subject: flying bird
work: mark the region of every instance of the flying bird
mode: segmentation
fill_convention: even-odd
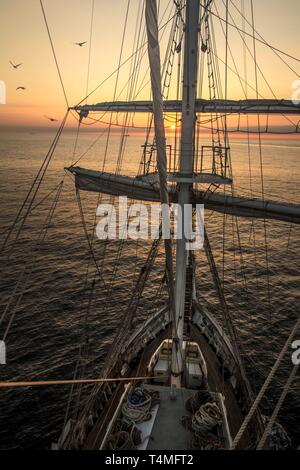
[[[58,120],[54,118],[46,116],[44,116],[44,117],[52,122],[57,122]]]
[[[75,42],[74,44],[80,46],[78,47],[82,47],[88,42],[86,41],[84,42],[78,42],[80,43]]]
[[[27,89],[23,86],[19,86],[15,89],[18,90],[25,90]]]
[[[13,64],[10,60],[10,64],[11,64],[13,68],[17,69],[18,68],[23,64],[21,63],[17,64]]]

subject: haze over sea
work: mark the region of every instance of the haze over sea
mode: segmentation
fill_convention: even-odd
[[[116,330],[121,327],[120,316],[128,303],[136,277],[150,247],[150,241],[128,241],[121,247],[119,240],[107,244],[95,238],[94,247],[99,264],[105,248],[104,276],[113,286],[108,306],[104,308],[104,290],[101,281],[96,277],[93,300],[88,310],[89,299],[93,275],[85,283],[89,253],[76,198],[73,178],[64,171],[64,167],[75,161],[95,142],[88,154],[81,159],[78,165],[99,170],[104,155],[105,135],[96,142],[97,134],[85,132],[81,136],[74,154],[75,133],[69,130],[63,134],[35,202],[43,201],[29,217],[17,243],[13,244],[16,230],[11,238],[11,253],[1,258],[1,315],[11,296],[24,267],[29,266],[30,273],[18,288],[24,292],[7,337],[7,366],[0,366],[1,380],[71,379],[76,365],[80,341],[88,336],[88,351],[85,377],[95,377],[99,372]],[[237,224],[235,219],[207,211],[205,215],[207,229],[217,265],[221,274],[224,265],[224,286],[226,295],[239,335],[240,344],[251,384],[258,391],[299,315],[300,239],[298,227],[275,221],[266,222],[268,268],[266,262],[265,228],[263,221],[240,219]],[[48,387],[9,390],[0,393],[0,449],[27,448],[49,448],[57,439],[62,428],[70,387]],[[54,136],[51,132],[31,130],[15,131],[0,131],[0,187],[1,197],[0,230],[3,240],[28,191]],[[300,179],[300,139],[269,139],[263,140],[263,166],[265,198],[300,203],[299,189]],[[135,321],[136,326],[164,302],[165,292],[159,295],[163,270],[163,253],[161,248],[155,269],[149,280],[142,304],[138,310]],[[248,145],[245,139],[233,139],[231,143],[232,163],[237,194],[249,194],[250,190]],[[292,437],[294,448],[300,444],[300,400],[298,375],[278,418]],[[208,267],[203,252],[196,252],[197,265],[197,287],[199,298],[220,320],[221,316]],[[121,174],[136,174],[141,157],[143,137],[133,134],[128,137]],[[290,350],[263,403],[265,415],[272,410],[291,369],[291,352]],[[36,255],[33,250],[55,195],[55,191],[42,201],[64,178],[64,183],[60,197],[43,245]],[[253,138],[250,156],[253,194],[261,194],[261,179],[258,141]],[[81,195],[87,227],[90,233],[99,195],[85,193]],[[111,135],[107,158],[106,171],[115,169],[120,141],[119,135]],[[13,311],[9,308],[2,324],[0,339],[8,325]],[[114,277],[113,270],[116,257],[121,248],[119,267]]]

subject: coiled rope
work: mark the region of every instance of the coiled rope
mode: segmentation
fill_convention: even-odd
[[[122,411],[123,417],[135,423],[139,423],[147,420],[151,418],[151,409],[152,407],[158,399],[158,393],[156,392],[146,391],[144,388],[136,387],[132,392],[128,394],[127,401],[123,406]]]
[[[199,409],[193,416],[191,425],[194,432],[199,433],[210,431],[217,425],[220,425],[222,422],[222,414],[216,402],[209,402],[202,405]]]
[[[242,424],[239,430],[234,439],[230,450],[234,450],[238,444],[259,405],[261,400],[265,393],[279,366],[286,352],[292,341],[292,340],[300,325],[300,317],[294,327],[288,338],[271,370],[259,392],[249,411]]]
[[[217,403],[213,401],[207,401],[211,398],[209,392],[205,391],[203,394],[196,393],[192,399],[194,400],[189,399],[186,403],[187,410],[194,413],[192,417],[188,416],[183,416],[181,420],[183,426],[193,433],[193,436],[190,443],[191,449],[212,450],[224,449],[224,444],[216,434],[214,431],[214,427],[221,425],[223,421],[222,413]],[[195,412],[196,406],[198,411]],[[199,406],[202,400],[202,404]]]
[[[115,433],[111,434],[107,441],[106,448],[110,450],[123,450],[136,449],[138,445],[142,443],[141,436],[141,431],[137,429],[133,422],[127,423],[123,421],[118,421],[116,425]]]

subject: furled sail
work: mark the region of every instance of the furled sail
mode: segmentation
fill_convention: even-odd
[[[158,34],[158,28],[157,5],[156,0],[146,0],[145,13],[148,44],[148,53],[150,69],[151,83],[151,87],[153,98],[153,111],[155,134],[155,140],[157,151],[157,166],[159,178],[159,190],[161,203],[165,206],[162,214],[163,220],[163,226],[162,231],[170,232],[170,216],[168,208],[169,200],[167,181],[167,165],[166,142],[164,123],[163,106],[163,99],[161,85],[161,73],[160,50]],[[164,241],[166,258],[166,267],[171,309],[173,316],[175,313],[175,302],[174,279],[173,267],[172,244],[170,237],[164,237]]]
[[[300,204],[285,203],[239,196],[227,195],[220,192],[211,193],[206,191],[200,191],[194,190],[194,203],[204,204],[207,209],[243,217],[272,219],[291,223],[300,224]],[[122,195],[132,199],[156,202],[160,202],[160,189],[157,181],[152,182],[144,178],[118,175],[86,169],[78,167],[68,167],[67,169],[75,175],[75,182],[78,189],[118,196]],[[168,184],[169,202],[177,202],[177,193],[176,186]]]

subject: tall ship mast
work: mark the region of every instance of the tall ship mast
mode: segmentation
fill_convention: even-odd
[[[239,194],[235,191],[229,140],[228,116],[299,116],[300,105],[289,100],[256,98],[248,99],[247,91],[242,99],[233,100],[227,98],[228,78],[225,73],[225,91],[221,98],[216,91],[221,82],[217,72],[213,33],[211,26],[213,2],[209,0],[175,0],[167,59],[162,65],[160,29],[157,0],[145,0],[143,5],[151,90],[151,99],[137,101],[129,91],[127,101],[118,101],[116,93],[113,101],[88,104],[87,100],[67,109],[78,117],[78,127],[96,113],[123,116],[126,123],[129,115],[138,113],[150,115],[141,171],[135,175],[122,175],[117,164],[114,171],[98,170],[78,166],[77,162],[66,168],[68,176],[74,176],[77,196],[84,229],[86,230],[80,193],[88,192],[111,197],[127,197],[132,203],[136,201],[162,205],[162,215],[157,237],[153,240],[122,315],[122,326],[117,332],[97,381],[81,403],[79,397],[83,392],[84,376],[75,375],[63,430],[53,449],[145,450],[208,449],[268,449],[281,439],[283,443],[288,439],[282,427],[275,423],[275,415],[269,420],[262,415],[260,405],[264,390],[256,396],[247,377],[236,326],[232,318],[206,226],[204,210],[227,217],[288,223],[296,226],[300,221],[300,205],[267,198],[263,192],[259,196]],[[165,303],[134,329],[134,316],[143,302],[143,293],[157,260],[159,245],[163,240],[164,278],[167,294]],[[222,323],[208,309],[201,294],[201,277],[197,273],[197,258],[193,246],[197,230],[215,288],[222,313]],[[183,58],[178,70],[176,99],[167,99],[168,79],[173,72],[174,57],[177,53]],[[176,116],[176,148],[169,149],[165,123],[170,116]],[[199,115],[211,123],[211,144],[202,141],[199,132]],[[206,59],[208,76],[208,98],[199,97]],[[228,15],[225,22],[225,36],[226,60],[230,51],[228,43],[228,25],[230,21]],[[297,330],[297,323],[283,348],[285,352]],[[276,362],[264,384],[266,388],[279,364]],[[178,215],[176,230],[171,209],[175,203]],[[93,239],[87,235],[91,257],[94,258]],[[102,276],[101,267],[96,263],[96,276]],[[110,295],[114,296],[114,287],[108,287]],[[77,406],[72,408],[73,392]],[[151,128],[153,140],[148,136]],[[123,140],[130,136],[124,132]]]
[[[132,431],[144,429],[144,422],[138,412],[140,404],[134,404],[134,400],[141,396],[141,403],[145,403],[145,409],[149,410],[147,403],[153,403],[155,411],[145,434],[140,433],[141,445],[148,449],[181,449],[187,447],[189,438],[193,435],[199,446],[231,448],[244,418],[244,410],[236,395],[241,394],[244,407],[249,407],[253,397],[234,336],[234,326],[229,327],[233,340],[227,337],[222,329],[199,304],[195,290],[195,259],[192,251],[187,248],[195,220],[185,215],[188,205],[198,203],[230,214],[292,221],[299,224],[299,206],[274,203],[260,199],[244,198],[207,191],[197,191],[195,185],[200,182],[210,187],[232,186],[228,140],[225,132],[223,145],[220,141],[209,149],[213,152],[211,168],[207,171],[196,167],[196,128],[197,112],[231,113],[299,113],[299,108],[290,102],[274,100],[244,100],[235,102],[225,99],[199,100],[197,96],[199,68],[199,47],[206,54],[209,47],[209,18],[211,1],[205,1],[201,8],[198,0],[178,2],[178,11],[184,16],[183,33],[183,56],[182,101],[163,100],[156,0],[146,0],[145,7],[149,60],[153,102],[117,102],[78,106],[74,108],[82,117],[93,111],[118,111],[153,112],[157,158],[157,173],[131,178],[96,172],[73,166],[67,169],[75,175],[77,188],[130,197],[134,199],[156,201],[160,199],[163,204],[177,201],[182,215],[181,237],[176,240],[175,273],[174,278],[172,269],[174,253],[170,244],[165,242],[166,267],[169,287],[169,302],[167,308],[157,313],[152,320],[127,343],[122,351],[121,368],[114,364],[109,373],[134,376],[136,372],[131,365],[135,358],[140,356],[138,369],[140,375],[152,377],[139,382],[123,385],[115,403],[115,414],[105,422],[100,414],[91,432],[83,437],[85,414],[74,426],[60,446],[68,448],[78,444],[86,448],[125,448],[132,445],[132,440],[120,443],[118,439],[125,428],[128,436],[127,423],[136,412],[138,416]],[[181,130],[178,169],[168,172],[163,114],[167,112],[181,113]],[[250,449],[263,433],[263,421],[257,408],[248,428],[233,446]],[[212,267],[222,304],[226,311],[226,304],[212,254],[208,237],[205,231],[204,245]],[[180,421],[186,413],[179,405],[179,396],[183,397],[191,414],[184,427]],[[207,36],[205,41],[200,42],[201,16]],[[76,442],[76,432],[81,435],[82,443]],[[176,439],[171,430],[176,427]],[[111,392],[113,401],[116,392]]]

